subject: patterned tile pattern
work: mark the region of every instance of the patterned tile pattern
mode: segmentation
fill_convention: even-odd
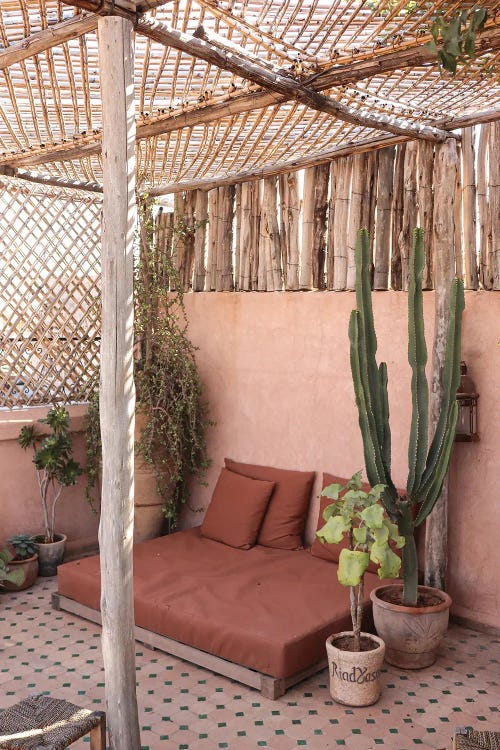
[[[341,748],[359,750],[437,748],[451,748],[451,739],[456,726],[471,726],[477,729],[500,731],[500,640],[452,625],[437,663],[429,669],[417,672],[405,671],[387,666],[383,674],[385,687],[380,701],[373,707],[351,709],[335,704],[329,696],[327,670],[298,685],[277,701],[266,700],[256,691],[175,658],[139,645],[137,649],[137,684],[143,750],[281,750]],[[100,650],[100,627],[68,614],[51,610],[50,596],[56,585],[55,579],[41,579],[33,589],[15,594],[0,594],[0,710],[33,693],[44,691],[82,706],[104,709],[104,679]],[[72,746],[77,750],[88,748],[88,743],[83,740]]]

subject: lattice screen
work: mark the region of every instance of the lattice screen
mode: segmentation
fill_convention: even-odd
[[[82,191],[66,191],[29,184],[20,180],[2,178],[0,191],[0,408],[53,403],[64,403],[85,400],[91,388],[98,363],[100,328],[100,223],[101,205],[99,197]]]

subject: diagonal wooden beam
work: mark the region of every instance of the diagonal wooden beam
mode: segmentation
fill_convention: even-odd
[[[311,109],[323,112],[352,124],[404,136],[436,142],[444,142],[449,134],[445,131],[425,125],[416,125],[410,122],[405,122],[391,116],[374,113],[362,113],[347,106],[308,87],[284,72],[275,72],[233,49],[229,50],[219,44],[200,29],[195,37],[174,29],[154,19],[139,19],[136,28],[138,32],[157,42],[176,49],[228,71],[288,98],[297,100]]]
[[[96,29],[99,18],[95,15],[84,15],[80,14],[35,33],[5,48],[0,50],[0,71],[27,58],[40,53],[52,47],[79,37]]]

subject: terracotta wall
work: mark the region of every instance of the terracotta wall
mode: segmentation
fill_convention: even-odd
[[[289,468],[323,470],[348,476],[363,466],[363,456],[351,381],[347,331],[349,314],[355,302],[353,293],[291,293],[199,293],[185,296],[190,322],[190,336],[199,349],[197,358],[216,426],[210,430],[209,443],[213,463],[208,476],[208,487],[194,486],[191,507],[183,517],[183,526],[199,524],[225,455],[240,460]],[[481,443],[456,445],[451,472],[449,540],[449,590],[454,600],[454,613],[494,626],[500,621],[500,590],[496,573],[500,566],[500,548],[497,529],[500,525],[499,481],[500,409],[500,333],[494,322],[500,320],[500,293],[471,292],[466,294],[462,353],[480,394],[479,411]],[[407,362],[407,297],[404,293],[380,292],[373,296],[380,357],[388,362],[393,454],[393,476],[397,485],[405,487],[407,472],[407,440],[410,416],[410,371]],[[435,297],[431,292],[425,294],[427,338],[431,349]],[[317,498],[308,523],[309,539],[316,522]]]
[[[31,451],[25,451],[18,445],[17,440],[21,427],[46,416],[48,407],[39,407],[20,410],[0,411],[0,545],[12,535],[22,533],[40,533],[43,529],[43,517],[39,491]],[[58,503],[56,514],[56,532],[62,532],[68,535],[68,555],[96,546],[98,523],[98,517],[93,514],[85,497],[86,476],[82,475],[75,486],[66,488]],[[71,418],[71,429],[73,433],[74,458],[85,465],[84,424],[85,406],[70,406],[69,410]]]

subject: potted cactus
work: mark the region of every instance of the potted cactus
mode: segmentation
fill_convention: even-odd
[[[4,586],[7,590],[14,591],[24,590],[32,586],[36,579],[38,574],[38,545],[30,534],[20,534],[12,537],[8,540],[9,547],[13,552],[13,556],[9,563],[10,570],[19,570],[23,571],[23,578],[20,584],[11,581],[5,582]]]
[[[340,551],[337,576],[340,583],[350,589],[351,614],[353,630],[332,635],[326,641],[330,679],[330,692],[335,701],[345,705],[358,706],[371,705],[378,700],[381,690],[381,670],[386,646],[381,638],[361,631],[364,599],[364,576],[371,561],[375,566],[380,579],[398,577],[402,561],[390,545],[400,549],[404,544],[404,539],[399,535],[397,527],[388,517],[380,501],[380,497],[385,488],[382,484],[376,485],[367,492],[362,491],[361,470],[344,485],[334,483],[325,488],[321,494],[334,501],[323,510],[324,526],[315,533],[322,543],[338,544],[347,536],[348,546]]]
[[[40,576],[51,576],[56,574],[58,565],[63,561],[66,538],[65,534],[56,534],[55,530],[56,508],[64,488],[75,484],[82,471],[79,463],[72,458],[72,441],[69,429],[70,416],[64,407],[54,407],[49,410],[46,418],[37,421],[50,427],[50,435],[40,435],[34,425],[25,426],[21,429],[18,441],[22,448],[26,450],[32,448],[40,493],[44,522],[44,533],[34,537],[38,544],[39,572]]]
[[[427,353],[424,332],[422,277],[424,264],[423,231],[417,228],[410,257],[410,275],[408,297],[408,357],[412,372],[411,392],[413,408],[409,441],[409,471],[406,493],[400,496],[391,478],[390,434],[386,363],[377,364],[375,355],[377,347],[371,299],[369,238],[366,230],[360,230],[356,251],[356,293],[357,309],[352,311],[349,326],[351,366],[368,479],[371,484],[385,484],[381,499],[390,517],[405,540],[402,559],[403,585],[377,588],[371,595],[376,629],[386,643],[386,658],[390,663],[406,668],[418,668],[433,664],[441,637],[446,632],[451,599],[446,593],[434,588],[418,586],[418,566],[415,532],[431,512],[439,496],[449,465],[455,434],[458,411],[456,393],[460,380],[460,352],[461,320],[464,303],[463,282],[457,278],[452,281],[450,300],[450,313],[443,378],[443,392],[439,419],[428,451],[428,386],[425,371]]]

